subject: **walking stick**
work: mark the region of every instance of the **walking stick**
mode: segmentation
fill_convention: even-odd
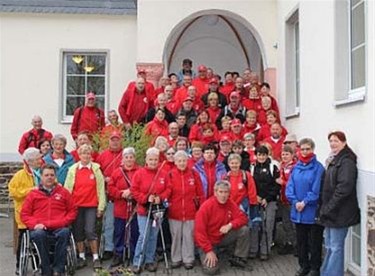
[[[150,225],[150,221],[152,208],[152,204],[150,204],[147,216],[146,223],[143,240],[142,243],[141,249],[141,253],[137,267],[138,271],[140,269],[142,264],[145,253],[146,245],[146,241],[148,238],[149,231]]]
[[[161,221],[164,215],[164,211],[162,210],[160,210],[159,205],[156,205],[156,212],[154,216],[157,221],[160,231],[162,244],[163,254],[164,259],[167,272],[167,274],[170,274],[169,262],[168,261],[166,248],[165,243],[164,234],[163,230],[162,223]]]

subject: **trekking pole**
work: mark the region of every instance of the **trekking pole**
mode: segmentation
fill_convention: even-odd
[[[127,268],[131,263],[131,252],[130,248],[131,228],[131,222],[134,216],[134,214],[132,208],[132,202],[129,200],[127,200],[127,201],[128,220],[125,226],[125,234],[124,232],[125,238],[124,236],[125,245],[123,251],[123,262]]]
[[[141,249],[141,253],[137,267],[138,271],[140,269],[142,264],[145,253],[146,245],[146,241],[148,237],[149,227],[150,229],[150,223],[152,208],[152,203],[150,203],[150,204],[147,216],[146,223],[143,240],[142,243]]]
[[[266,250],[268,257],[269,255],[269,246],[268,237],[267,224],[267,220],[266,207],[263,207],[262,205],[263,217],[262,223],[262,227],[264,230],[265,237],[267,252]]]
[[[157,217],[158,221],[159,219],[158,223],[160,231],[162,244],[163,254],[166,268],[167,272],[167,274],[170,274],[169,263],[168,261],[166,247],[165,242],[163,229],[162,224],[163,211],[160,210],[159,205],[156,205],[157,211],[158,213],[162,213],[162,217]]]

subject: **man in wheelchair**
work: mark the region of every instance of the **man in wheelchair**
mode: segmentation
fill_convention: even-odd
[[[56,170],[54,166],[46,164],[41,169],[41,181],[40,185],[29,193],[26,198],[21,211],[21,219],[30,231],[30,237],[36,245],[40,254],[42,275],[63,275],[65,267],[67,247],[70,237],[69,225],[75,220],[77,214],[77,210],[73,203],[71,195],[66,189],[56,182]],[[53,263],[50,263],[49,249],[51,237],[55,240]]]

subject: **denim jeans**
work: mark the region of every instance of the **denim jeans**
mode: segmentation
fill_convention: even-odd
[[[115,254],[119,256],[123,256],[124,246],[125,244],[126,246],[125,235],[126,227],[127,220],[119,218],[115,218],[114,229],[114,238],[115,250]],[[137,219],[135,216],[128,227],[130,227],[130,238],[129,242],[130,248],[130,252],[131,256],[134,256],[134,251],[138,236],[138,228]]]
[[[105,245],[104,250],[107,251],[112,252],[114,249],[114,223],[113,206],[114,206],[112,202],[108,202],[107,207],[106,205],[105,216],[104,229]]]
[[[54,248],[54,254],[52,268],[54,272],[63,273],[64,271],[66,261],[67,247],[69,241],[70,235],[70,231],[67,227],[49,231],[47,230],[34,230],[30,231],[30,237],[35,243],[39,251],[41,259],[41,267],[43,275],[48,275],[52,274],[51,271],[49,253],[50,239],[54,240],[55,244]]]
[[[148,228],[146,234],[146,229],[147,217],[139,215],[137,217],[138,223],[139,235],[137,243],[133,260],[133,265],[138,267],[142,253],[142,245],[144,248],[144,255],[142,256],[142,260],[141,265],[144,263],[153,263],[155,260],[155,254],[157,242],[157,238],[159,230],[160,221],[156,224],[152,223],[154,222],[152,215],[148,223]],[[146,235],[146,240],[145,238]]]
[[[324,231],[325,243],[326,253],[325,258],[323,264],[321,268],[321,276],[344,276],[344,257],[345,239],[348,231],[348,227],[338,228],[334,228],[326,227]]]

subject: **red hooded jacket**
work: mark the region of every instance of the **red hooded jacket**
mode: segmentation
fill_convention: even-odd
[[[280,200],[282,204],[288,205],[290,204],[285,194],[286,186],[293,169],[297,162],[297,160],[293,158],[292,162],[286,164],[283,162],[281,162],[280,167],[280,176],[282,181],[280,195]]]
[[[114,199],[114,217],[124,219],[128,219],[129,215],[127,207],[127,200],[121,197],[122,191],[128,189],[132,186],[131,180],[135,173],[140,167],[134,166],[131,170],[127,170],[122,167],[117,168],[113,172],[109,183],[108,184],[108,192],[110,197]]]
[[[118,108],[120,116],[124,124],[125,123],[130,123],[130,124],[142,122],[145,117],[147,112],[153,101],[152,95],[148,95],[146,90],[141,92],[137,91],[136,86],[130,84],[126,90],[123,95]]]
[[[69,226],[75,219],[77,215],[77,209],[73,202],[72,196],[68,190],[59,184],[55,186],[50,195],[40,187],[37,189],[33,189],[27,196],[23,204],[21,212],[21,219],[29,229],[33,229],[38,224],[44,224],[48,230],[53,230]]]
[[[214,246],[220,243],[225,236],[219,231],[221,227],[229,223],[232,223],[232,228],[236,230],[240,228],[248,223],[248,219],[244,212],[242,212],[236,203],[229,199],[223,204],[219,203],[215,195],[205,201],[197,212],[195,220],[194,237],[196,245],[206,253],[212,251]]]
[[[234,172],[229,171],[227,175],[227,179],[230,183],[231,185],[230,198],[238,205],[240,205],[243,200],[248,196],[249,202],[252,205],[256,205],[258,204],[257,199],[257,195],[256,186],[253,178],[250,173],[251,172],[245,171],[246,175],[246,179],[247,181],[246,185],[242,182],[244,182],[243,178],[243,174],[240,170],[237,174],[232,173]]]
[[[142,216],[147,215],[146,205],[148,201],[149,196],[153,194],[159,196],[162,202],[170,197],[171,189],[168,181],[167,174],[163,170],[153,169],[149,169],[147,166],[136,171],[132,179],[132,183],[131,192],[133,196],[137,203],[137,213]]]
[[[26,149],[32,147],[38,148],[38,145],[41,139],[45,139],[51,141],[52,137],[52,133],[43,129],[37,130],[33,128],[23,134],[19,143],[19,147],[18,150],[20,154],[23,154]]]
[[[92,134],[96,134],[94,133],[100,132],[105,125],[105,116],[103,110],[95,107],[82,106],[84,107],[79,107],[74,111],[74,115],[73,120],[70,131],[73,138],[75,140],[80,132],[86,132]]]
[[[171,195],[169,199],[169,205],[168,214],[169,218],[182,221],[190,220],[194,220],[197,210],[204,199],[204,196],[202,188],[202,184],[198,173],[188,168],[184,171],[179,170],[175,167],[169,172],[168,176],[171,187]]]

